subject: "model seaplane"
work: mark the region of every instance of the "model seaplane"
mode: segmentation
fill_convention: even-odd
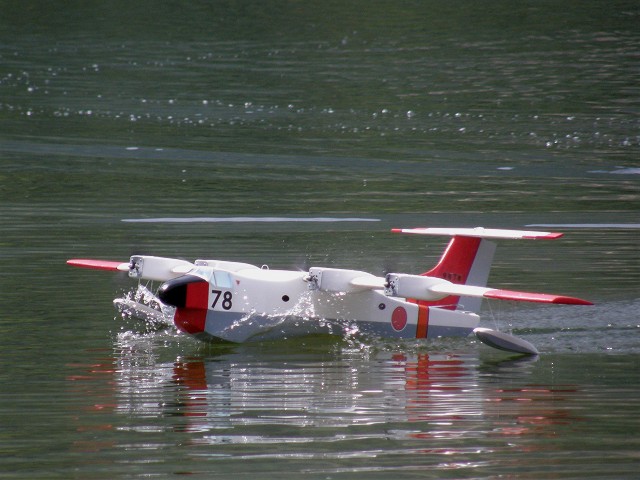
[[[245,263],[218,260],[200,259],[192,263],[181,259],[135,255],[127,262],[86,259],[71,259],[67,263],[74,266],[93,269],[128,272],[129,277],[141,281],[163,282],[153,295],[153,302],[142,303],[129,299],[115,299],[117,307],[143,319],[155,315],[170,316],[178,329],[201,340],[239,342],[270,339],[317,333],[338,333],[335,325],[353,325],[359,332],[384,337],[413,339],[476,335],[484,343],[500,349],[528,354],[538,354],[537,349],[527,341],[505,333],[480,327],[479,312],[482,298],[555,304],[592,305],[589,301],[567,296],[497,289],[486,286],[496,246],[494,239],[558,239],[562,233],[479,228],[426,228],[392,229],[395,233],[452,236],[451,240],[436,266],[423,274],[389,273],[383,277],[356,270],[314,267],[307,271],[274,270]]]

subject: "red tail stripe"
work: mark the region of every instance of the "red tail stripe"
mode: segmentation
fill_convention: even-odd
[[[442,278],[455,284],[466,284],[470,272],[482,240],[481,238],[474,237],[454,236],[450,241],[438,264],[431,270],[421,275]],[[440,306],[444,308],[455,310],[459,300],[459,296],[449,296],[440,300],[432,302],[422,301],[418,301],[418,305],[435,306]]]
[[[438,264],[432,269],[422,275],[442,278],[456,284],[465,284],[478,251],[482,239],[474,237],[466,237],[454,236],[449,243]]]

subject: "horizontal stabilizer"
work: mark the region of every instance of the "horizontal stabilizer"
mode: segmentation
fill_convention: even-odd
[[[399,233],[448,236],[460,236],[491,239],[546,239],[548,240],[560,238],[563,234],[561,233],[534,231],[499,229],[489,229],[481,227],[475,228],[420,228],[392,229],[391,231],[395,233]]]
[[[114,271],[125,271],[125,272],[129,270],[129,262],[124,262],[126,263],[120,262],[103,260],[89,259],[69,259],[66,263],[73,266],[83,268],[99,270]]]

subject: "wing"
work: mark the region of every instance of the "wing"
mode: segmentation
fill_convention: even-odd
[[[579,298],[567,296],[541,293],[507,290],[454,284],[448,282],[444,283],[438,283],[429,288],[429,292],[439,293],[445,295],[468,296],[492,299],[516,301],[540,303],[578,305],[593,305],[593,303]]]
[[[130,258],[129,262],[119,262],[103,260],[89,259],[72,259],[67,261],[67,264],[77,267],[100,270],[128,272],[130,277],[138,279],[157,281],[166,281],[185,274],[196,267],[193,263],[183,260],[170,258],[150,256],[135,255]]]
[[[129,270],[129,262],[121,262],[104,260],[92,259],[69,259],[66,263],[75,267],[99,270],[114,271],[125,271],[125,272]]]

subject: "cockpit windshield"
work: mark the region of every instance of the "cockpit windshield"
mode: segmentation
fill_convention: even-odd
[[[213,274],[213,270],[209,267],[210,268],[206,267],[197,266],[188,273],[192,275],[199,277],[208,282],[211,282]]]

